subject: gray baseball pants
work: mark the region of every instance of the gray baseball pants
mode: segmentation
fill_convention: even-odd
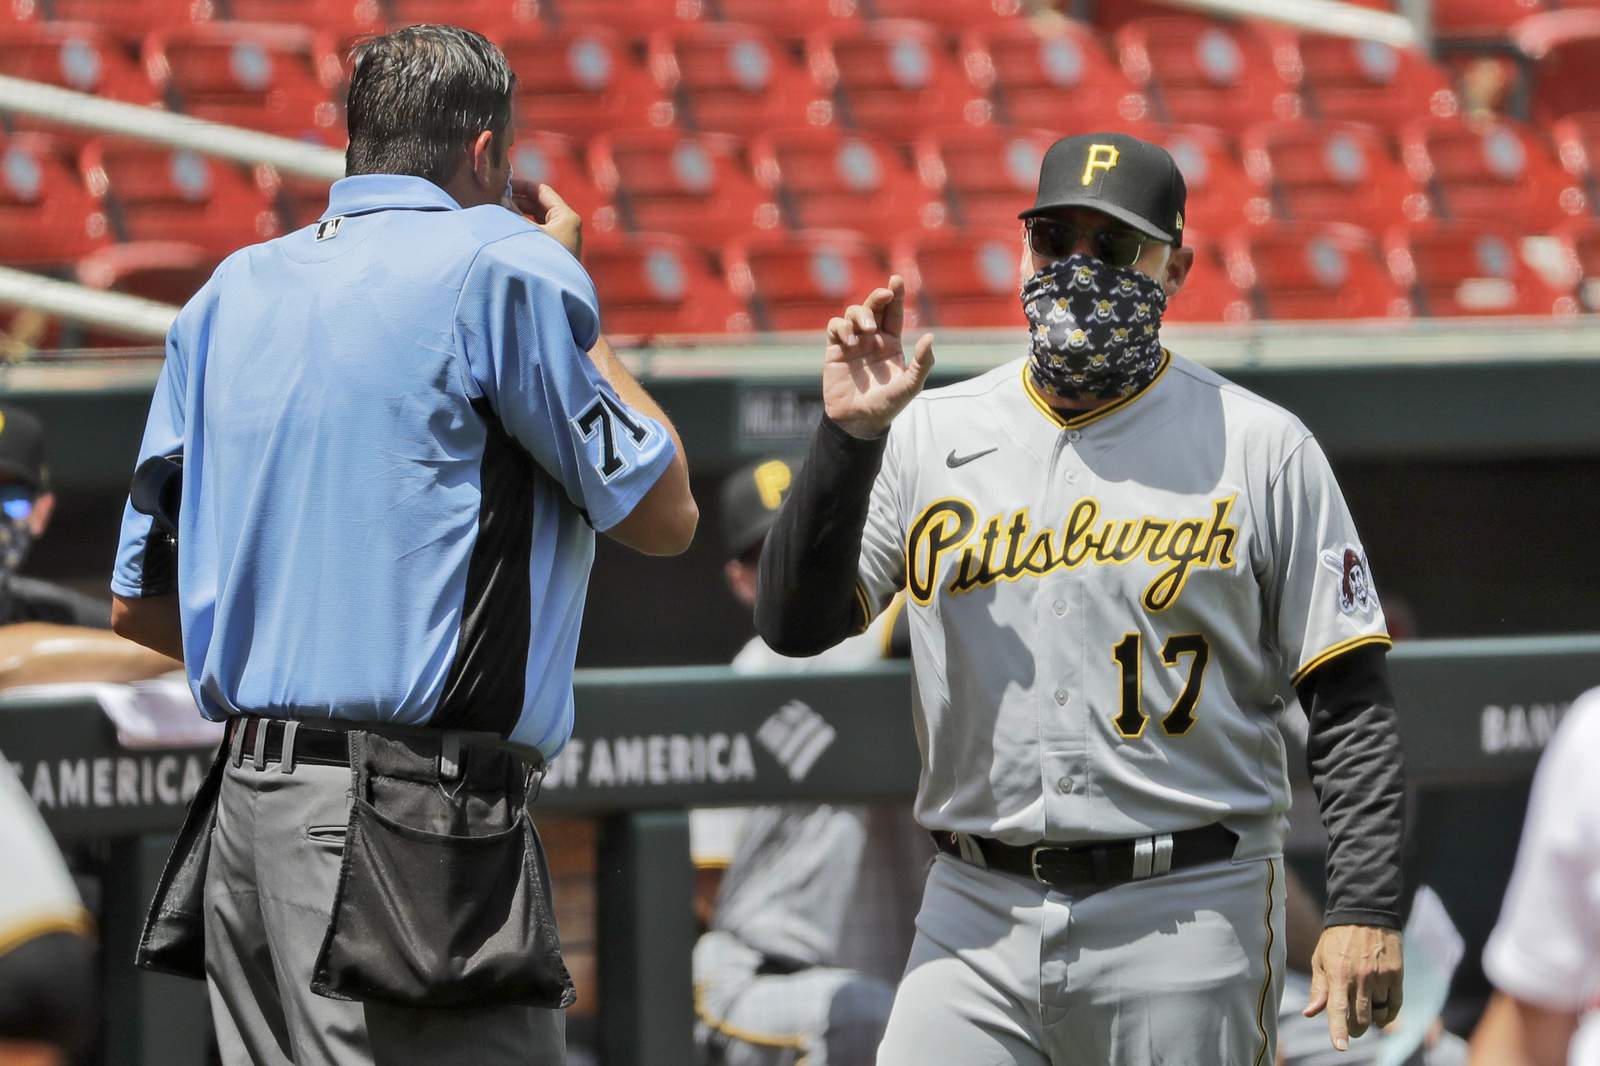
[[[728,933],[713,931],[702,935],[693,952],[697,1022],[695,1037],[701,1064],[715,1066],[872,1066],[894,996],[893,987],[877,977],[846,969],[821,966],[785,975],[756,973],[762,956]]]
[[[564,1063],[564,1017],[560,1011],[510,1007],[471,1011],[414,1009],[325,998],[309,992],[312,968],[326,931],[340,868],[353,777],[349,768],[301,763],[285,774],[274,761],[258,771],[247,757],[241,766],[228,765],[220,795],[205,888],[206,971],[213,1017],[224,1066],[439,1066],[544,1066]]]
[[[1213,863],[1073,898],[1031,880],[978,867],[941,853],[930,870],[914,943],[877,1059],[878,1066],[926,1066],[929,1062],[977,1066],[1274,1066],[1277,1013],[1284,977],[1284,890],[1280,859]]]

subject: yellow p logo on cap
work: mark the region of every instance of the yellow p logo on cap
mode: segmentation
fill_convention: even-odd
[[[781,505],[784,492],[792,485],[792,473],[788,465],[781,460],[771,460],[756,467],[753,476],[761,503],[769,510],[776,510]]]
[[[1086,164],[1080,183],[1085,186],[1092,184],[1095,170],[1103,170],[1108,171],[1117,165],[1119,154],[1116,146],[1103,144],[1095,144],[1090,147]]]

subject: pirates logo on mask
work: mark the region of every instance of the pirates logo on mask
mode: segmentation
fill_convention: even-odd
[[[1168,298],[1157,281],[1131,269],[1112,266],[1088,256],[1077,254],[1048,265],[1025,282],[1021,296],[1031,327],[1031,371],[1035,383],[1041,390],[1069,399],[1115,399],[1131,395],[1149,383],[1159,370],[1163,356],[1157,329]],[[1126,323],[1142,323],[1142,328],[1134,331]]]

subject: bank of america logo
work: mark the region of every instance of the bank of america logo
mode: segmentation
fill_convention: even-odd
[[[836,731],[823,717],[802,701],[792,699],[764,721],[757,731],[757,739],[785,769],[791,778],[797,782],[805,778],[817,760],[836,739]]]

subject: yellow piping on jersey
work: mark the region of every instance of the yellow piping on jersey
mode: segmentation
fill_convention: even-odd
[[[697,984],[694,989],[694,1005],[696,1014],[707,1027],[721,1035],[756,1046],[795,1050],[806,1053],[805,1037],[796,1034],[784,1035],[758,1033],[740,1028],[711,1015],[704,1004],[704,990],[702,985]]]
[[[1033,532],[1026,507],[1007,516],[998,514],[980,523],[977,506],[964,498],[948,497],[929,503],[910,526],[906,542],[907,588],[916,604],[930,605],[940,582],[946,556],[959,550],[961,559],[944,591],[955,595],[1026,577],[1042,577],[1057,570],[1075,570],[1086,564],[1121,565],[1140,560],[1162,568],[1143,591],[1142,604],[1151,612],[1163,611],[1175,603],[1196,568],[1232,569],[1240,535],[1229,519],[1236,495],[1213,500],[1210,517],[1179,519],[1144,516],[1128,519],[1101,519],[1100,502],[1092,497],[1080,498],[1068,511],[1058,530],[1047,525]]]
[[[1254,1066],[1265,1066],[1271,1043],[1266,1026],[1266,1011],[1273,978],[1272,953],[1275,936],[1272,921],[1276,869],[1274,859],[1268,859],[1266,927],[1266,944],[1264,952],[1265,975],[1258,1005],[1257,1023],[1262,1042],[1262,1047],[1255,1060]]]
[[[1134,393],[1078,415],[1068,417],[1048,402],[1036,388],[1028,372],[1029,364],[1025,362],[1022,369],[1022,377],[1025,394],[1034,405],[1049,419],[1063,429],[1081,428],[1106,417],[1124,408],[1143,396],[1160,380],[1171,364],[1171,353],[1163,348],[1162,362],[1150,382]]]
[[[1335,644],[1322,651],[1303,666],[1291,677],[1291,684],[1296,686],[1318,667],[1335,658],[1358,647],[1370,644],[1380,644],[1386,647],[1392,647],[1393,640],[1385,634],[1370,634],[1350,638]]]
[[[44,935],[61,932],[90,937],[93,932],[93,923],[86,911],[78,909],[74,911],[34,915],[9,924],[0,930],[0,956],[8,953],[25,943]]]

